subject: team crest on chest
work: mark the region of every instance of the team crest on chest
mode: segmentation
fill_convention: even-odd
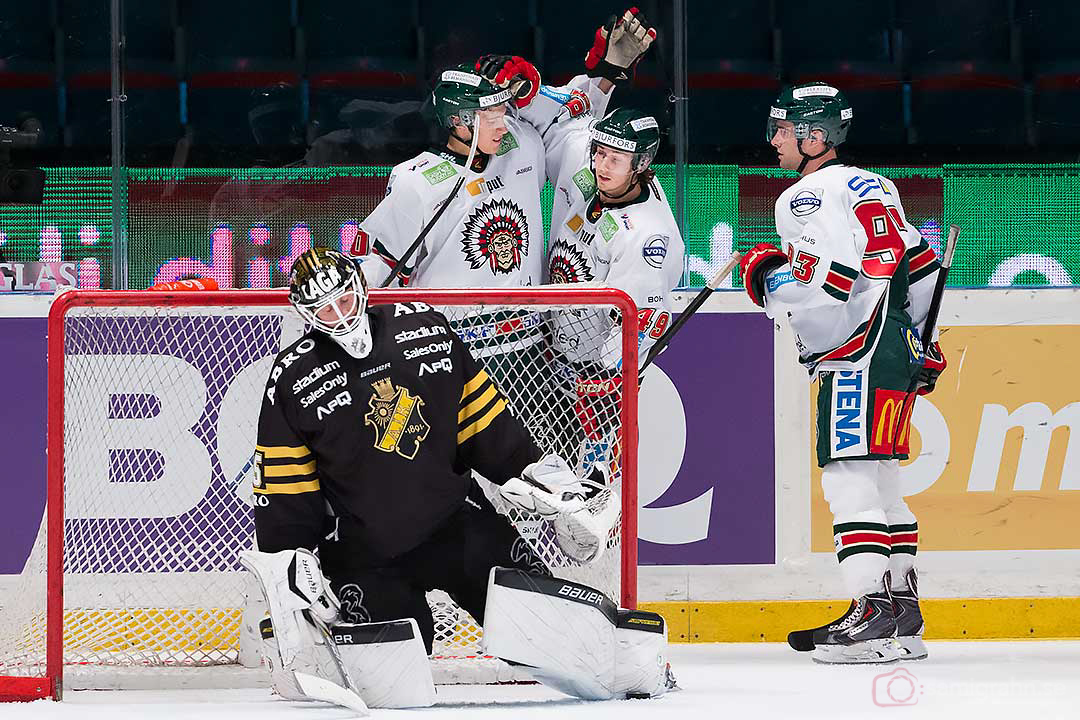
[[[529,232],[525,213],[518,205],[506,198],[491,199],[480,205],[466,221],[462,238],[463,251],[472,269],[479,269],[486,264],[495,275],[512,273],[521,267],[523,256],[528,253]]]
[[[409,393],[408,389],[401,386],[394,386],[389,377],[372,382],[373,394],[369,400],[370,411],[364,417],[365,425],[372,425],[375,431],[375,448],[388,453],[396,453],[407,459],[414,459],[421,444],[430,431],[430,426],[422,416],[423,399]]]
[[[593,281],[594,277],[588,262],[580,250],[569,245],[566,241],[558,239],[552,247],[549,260],[549,274],[551,283],[572,283]]]

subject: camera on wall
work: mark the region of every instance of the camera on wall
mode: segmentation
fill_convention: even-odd
[[[39,168],[20,168],[12,167],[10,155],[12,149],[35,147],[42,130],[40,121],[31,117],[22,121],[17,128],[0,125],[0,204],[41,204],[43,200],[43,193],[45,181],[45,172]]]

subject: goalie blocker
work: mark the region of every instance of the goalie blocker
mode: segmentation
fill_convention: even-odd
[[[667,658],[667,628],[661,615],[652,612],[621,609],[601,592],[587,586],[555,578],[535,576],[516,569],[493,568],[489,577],[484,629],[484,651],[526,670],[538,680],[571,696],[591,700],[657,697],[676,687]]]

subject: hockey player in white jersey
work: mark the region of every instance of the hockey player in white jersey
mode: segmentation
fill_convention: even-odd
[[[600,283],[626,291],[639,307],[639,356],[641,360],[670,321],[670,293],[679,281],[683,267],[683,243],[663,192],[649,167],[659,147],[659,128],[654,118],[627,108],[604,117],[613,87],[630,81],[635,67],[657,35],[639,9],[633,7],[598,29],[585,61],[585,72],[561,87],[541,86],[533,100],[519,109],[519,116],[538,130],[544,143],[547,177],[555,188],[544,283]],[[573,310],[550,313],[555,392],[565,404],[568,420],[560,425],[559,450],[578,462],[579,470],[610,459],[610,433],[618,414],[621,329],[607,311]],[[526,71],[522,58],[483,57],[477,68],[497,84],[539,76]]]
[[[907,221],[895,184],[885,177],[841,162],[835,148],[845,140],[854,112],[840,91],[819,82],[786,89],[770,109],[766,137],[777,153],[781,167],[798,172],[802,177],[775,202],[775,217],[783,251],[763,242],[746,252],[740,263],[747,294],[773,318],[787,317],[794,332],[802,364],[820,381],[817,409],[817,461],[823,469],[822,486],[834,517],[834,537],[841,573],[854,602],[842,618],[817,629],[792,632],[788,642],[797,650],[813,651],[815,660],[828,663],[872,663],[926,657],[914,564],[919,526],[899,491],[899,461],[908,456],[911,413],[916,395],[930,393],[946,363],[936,341],[924,356],[919,333],[923,329],[939,266],[933,249]]]
[[[359,259],[367,281],[376,287],[388,280],[412,287],[518,287],[541,283],[544,239],[539,193],[544,183],[543,146],[535,129],[515,118],[517,102],[527,102],[531,94],[520,87],[496,87],[467,64],[442,72],[432,94],[433,108],[446,138],[444,146],[434,147],[392,169],[385,197],[360,226],[352,254]],[[477,355],[500,358],[488,364],[498,388],[508,397],[515,413],[537,434],[544,429],[529,415],[528,384],[518,376],[520,369],[540,362],[530,357],[541,352],[543,316],[537,312],[516,310],[500,312],[478,312],[453,320],[454,331],[471,341]],[[422,243],[410,257],[405,257],[421,231],[442,211]],[[538,75],[529,83],[534,94],[540,83]],[[390,278],[393,268],[399,265],[397,277]],[[449,198],[460,178],[464,181]]]
[[[515,118],[513,90],[494,86],[471,67],[465,65],[443,71],[433,91],[433,107],[446,137],[446,142],[392,168],[385,197],[362,223],[352,254],[360,257],[365,276],[372,285],[380,286],[445,200],[449,205],[411,258],[406,259],[394,281],[416,287],[513,287],[540,283],[544,239],[539,194],[544,183],[543,146],[535,129]],[[460,190],[447,201],[447,196],[462,174],[466,179]],[[465,167],[473,145],[475,149],[471,167]]]

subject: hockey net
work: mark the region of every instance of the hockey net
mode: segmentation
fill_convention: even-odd
[[[238,564],[238,551],[252,547],[254,526],[246,491],[262,394],[275,353],[305,330],[283,291],[224,291],[196,293],[70,292],[57,297],[49,317],[48,495],[46,513],[21,575],[1,578],[0,593],[0,700],[60,696],[62,688],[148,686],[177,669],[237,665],[244,598],[254,585]],[[542,449],[558,452],[579,469],[601,462],[622,499],[623,514],[599,562],[583,566],[561,552],[550,522],[507,508],[488,486],[488,494],[556,575],[600,588],[624,607],[634,607],[636,578],[636,371],[636,309],[624,293],[604,288],[568,289],[564,287],[508,290],[374,290],[371,303],[423,301],[441,310],[505,395]],[[497,682],[517,679],[505,664],[483,656],[478,625],[445,594],[428,595],[437,627],[433,661],[437,682]]]

